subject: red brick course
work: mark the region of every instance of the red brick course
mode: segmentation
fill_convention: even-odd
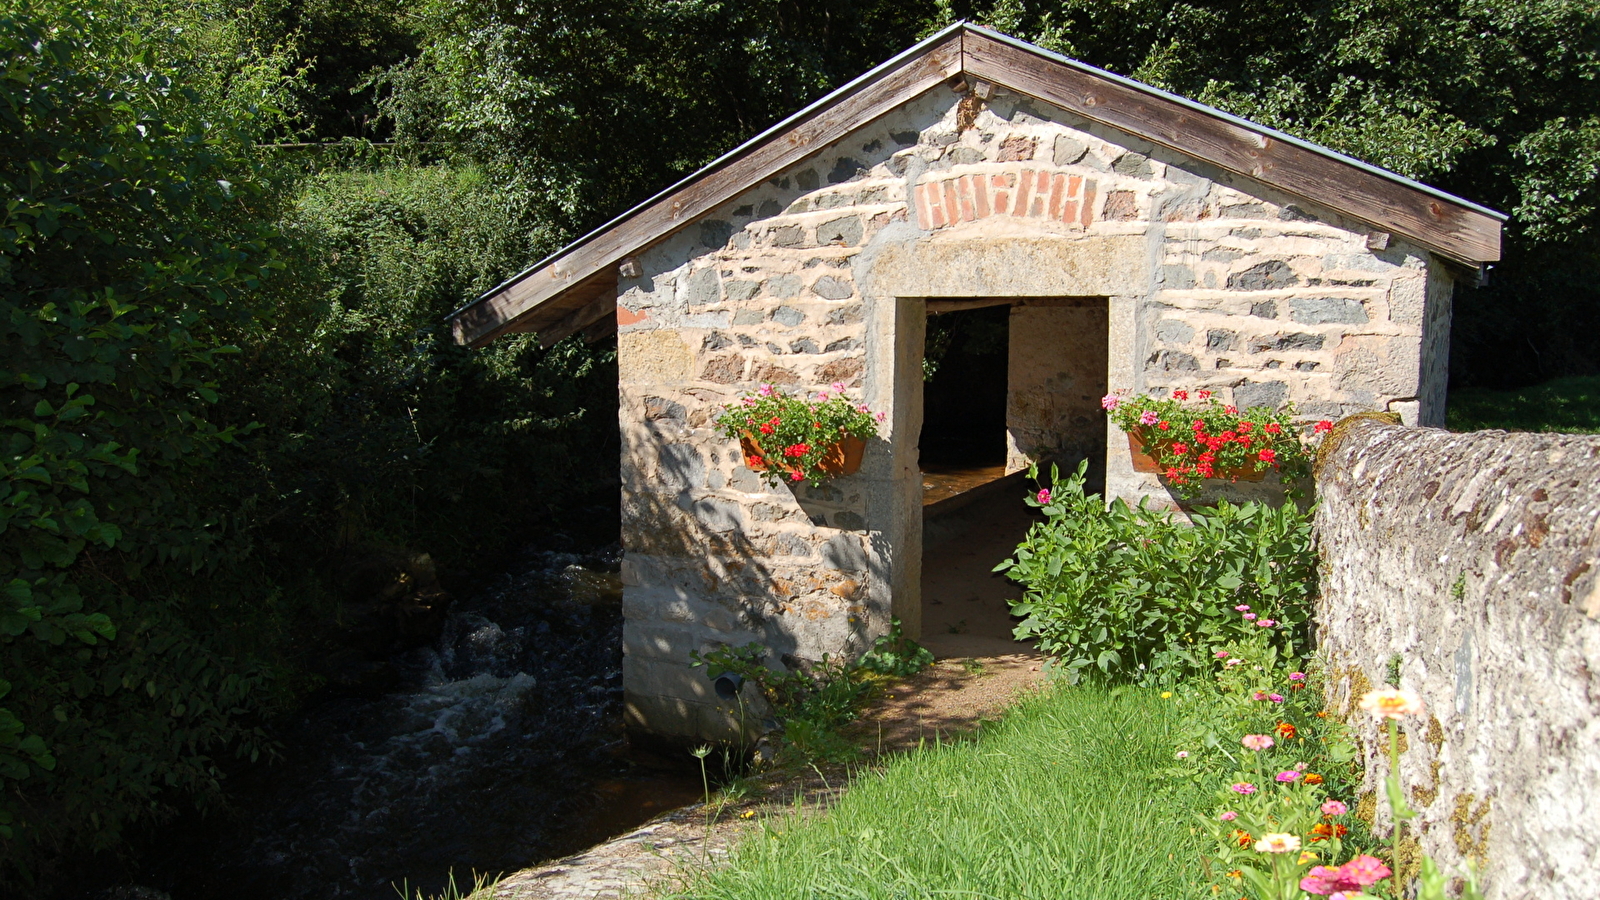
[[[916,186],[914,194],[919,226],[926,231],[1001,215],[1046,219],[1086,228],[1095,218],[1096,182],[1077,175],[1040,169],[1023,169],[1019,172],[971,173],[924,181]]]

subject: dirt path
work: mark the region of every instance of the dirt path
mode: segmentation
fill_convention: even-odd
[[[581,854],[512,874],[493,889],[494,900],[604,900],[643,895],[677,885],[725,859],[740,838],[774,816],[805,814],[827,808],[848,781],[851,767],[837,766],[816,772],[808,768],[780,769],[756,776],[752,790],[740,801],[700,804],[664,814],[638,829]],[[866,766],[879,764],[893,754],[913,749],[923,740],[946,739],[971,732],[985,721],[997,719],[1007,706],[1042,683],[1041,657],[1024,651],[1002,655],[942,659],[924,672],[889,687],[846,733],[862,749]]]

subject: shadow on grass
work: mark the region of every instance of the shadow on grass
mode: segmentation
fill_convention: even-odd
[[[1448,399],[1447,426],[1451,431],[1461,432],[1491,429],[1526,432],[1575,433],[1600,433],[1600,376],[1582,376],[1557,379],[1540,385],[1510,390],[1465,389],[1451,392]]]

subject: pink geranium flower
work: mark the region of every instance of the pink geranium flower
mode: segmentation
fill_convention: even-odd
[[[1051,501],[1051,492],[1047,489],[1042,489],[1037,492],[1036,501],[1042,505],[1048,505]]]
[[[1158,421],[1159,417],[1153,410],[1145,410],[1140,417],[1140,423],[1144,425],[1153,425]]]
[[[1109,411],[1113,411],[1119,406],[1121,401],[1119,397],[1113,394],[1108,394],[1102,398],[1101,403],[1104,410]]]
[[[834,382],[831,386],[834,391],[840,394],[844,393],[847,387],[841,382]]]

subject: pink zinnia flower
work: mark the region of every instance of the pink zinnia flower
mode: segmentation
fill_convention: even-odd
[[[1268,833],[1255,843],[1255,848],[1258,852],[1267,853],[1286,853],[1301,849],[1301,841],[1299,837],[1291,834],[1283,833]]]
[[[1240,613],[1248,612],[1252,609],[1248,604],[1241,604],[1233,608]]]
[[[1238,813],[1234,811],[1225,811],[1218,817],[1222,821],[1233,821],[1238,817]]]
[[[1252,694],[1252,700],[1261,701],[1268,699],[1267,693],[1262,691],[1257,691]]]
[[[1239,665],[1243,663],[1243,660],[1235,658],[1227,660],[1225,664],[1228,667]]]
[[[1048,505],[1051,501],[1051,492],[1047,489],[1042,489],[1037,492],[1036,501],[1042,505]]]
[[[1189,751],[1179,751],[1175,754],[1177,759],[1186,759],[1189,755]]]
[[[1288,783],[1296,781],[1300,778],[1300,773],[1296,771],[1282,771],[1276,775],[1276,780],[1281,783]]]
[[[1156,423],[1159,418],[1155,412],[1151,410],[1145,410],[1140,416],[1139,422],[1144,425],[1151,425]]]
[[[1120,398],[1112,393],[1102,397],[1101,404],[1104,410],[1109,411],[1114,411],[1120,404]]]
[[[1321,805],[1321,812],[1326,816],[1337,816],[1347,814],[1348,808],[1346,804],[1337,800],[1328,800]]]
[[[1229,655],[1228,651],[1223,650],[1219,650],[1214,652],[1214,656],[1219,659],[1226,659]]]
[[[1288,675],[1288,680],[1297,682],[1306,680],[1306,675],[1301,672],[1293,672]]]
[[[1252,613],[1244,613],[1242,618],[1248,621],[1254,620],[1257,618],[1256,614]]]
[[[1256,786],[1250,783],[1236,783],[1231,786],[1231,790],[1242,795],[1249,795],[1254,794],[1257,790]]]
[[[1241,740],[1241,743],[1244,747],[1253,751],[1262,751],[1274,746],[1274,739],[1267,735],[1257,734],[1245,735]]]
[[[1272,693],[1267,696],[1267,699],[1274,703],[1282,703],[1286,700],[1282,694]]]
[[[1273,627],[1277,624],[1275,620],[1269,618],[1267,619],[1261,619],[1255,623],[1258,627],[1267,628]]]
[[[1350,886],[1344,879],[1338,868],[1318,865],[1312,868],[1306,876],[1301,880],[1299,885],[1302,890],[1315,895],[1328,895]]]
[[[1365,887],[1389,877],[1393,873],[1380,859],[1367,855],[1361,855],[1340,867],[1340,872],[1343,878],[1354,883],[1358,887]]]

